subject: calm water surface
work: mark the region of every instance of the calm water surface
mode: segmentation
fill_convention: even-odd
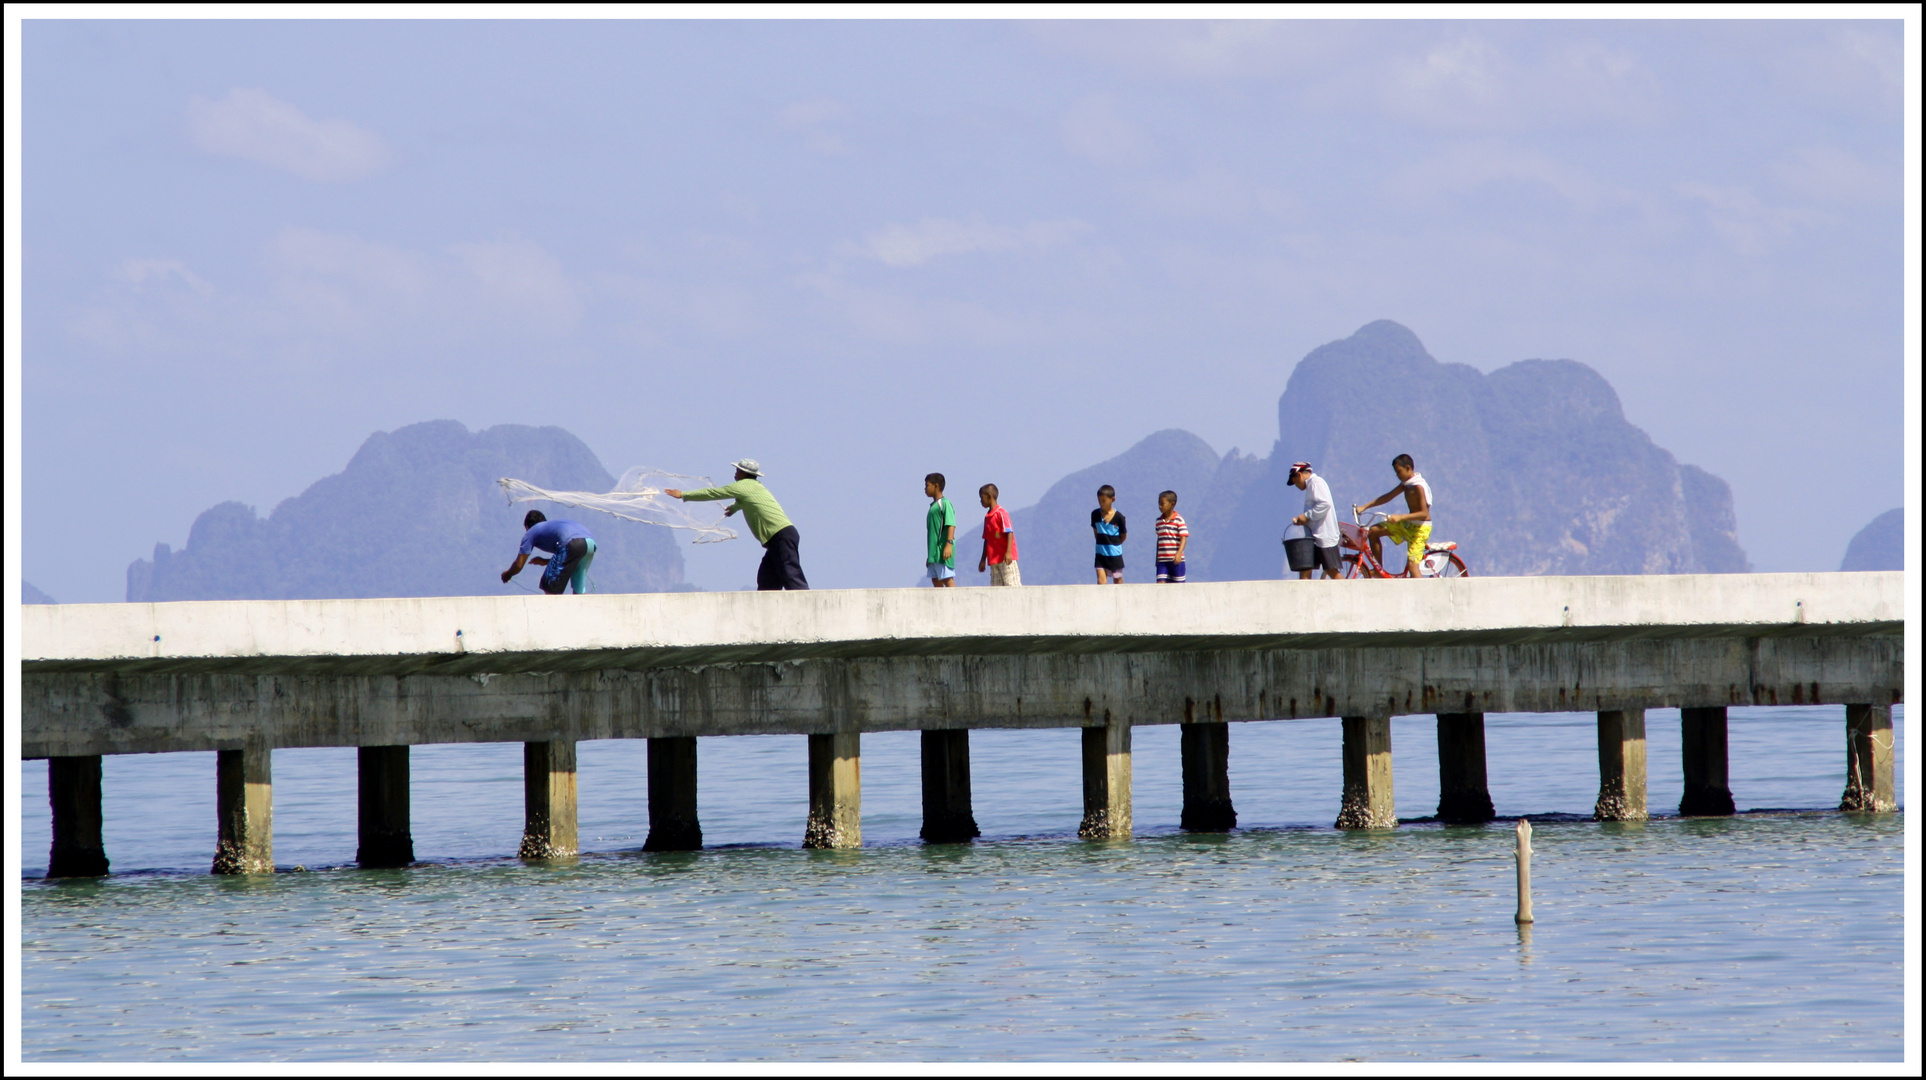
[[[521,828],[519,745],[421,747],[414,752],[414,838],[424,864],[404,871],[354,870],[354,752],[299,749],[275,753],[277,863],[309,871],[246,879],[212,878],[213,754],[110,757],[105,766],[109,879],[43,884],[47,831],[44,762],[23,765],[23,1053],[29,1060],[250,1059],[1375,1059],[1432,1058],[1899,1060],[1902,1052],[1903,815],[1771,813],[1629,825],[1536,821],[1535,928],[1514,928],[1510,825],[1338,833],[1339,733],[1335,720],[1233,725],[1231,779],[1243,829],[1226,837],[1186,837],[1174,831],[1181,800],[1175,727],[1136,729],[1134,843],[1082,843],[1076,731],[974,733],[975,808],[986,838],[971,846],[920,846],[917,736],[864,736],[864,850],[814,853],[798,849],[808,794],[801,736],[702,740],[703,853],[646,856],[646,768],[642,743],[581,744],[583,858],[531,866],[510,859]],[[1843,709],[1732,710],[1732,787],[1740,809],[1832,807],[1843,783]],[[1491,791],[1500,814],[1588,814],[1597,784],[1591,714],[1489,716]],[[1429,814],[1438,796],[1432,719],[1394,720],[1398,809],[1406,818]],[[1675,807],[1680,791],[1677,711],[1649,713],[1652,807]]]

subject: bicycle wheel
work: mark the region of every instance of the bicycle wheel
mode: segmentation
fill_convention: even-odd
[[[1464,563],[1454,551],[1438,552],[1427,558],[1427,562],[1442,555],[1442,560],[1438,565],[1437,573],[1433,576],[1444,578],[1463,577],[1469,576],[1469,571]]]

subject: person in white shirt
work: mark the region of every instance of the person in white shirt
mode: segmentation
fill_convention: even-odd
[[[1401,484],[1364,506],[1353,506],[1354,514],[1383,504],[1403,492],[1409,513],[1387,515],[1383,522],[1371,526],[1366,533],[1374,557],[1382,567],[1381,538],[1388,535],[1396,543],[1406,545],[1407,561],[1402,576],[1415,577],[1420,575],[1431,530],[1432,495],[1428,483],[1415,469],[1414,461],[1409,454],[1400,454],[1391,462]]]
[[[1299,572],[1300,579],[1310,580],[1316,567],[1322,567],[1326,579],[1339,578],[1342,572],[1339,545],[1339,530],[1328,485],[1316,475],[1308,462],[1294,462],[1286,482],[1305,492],[1303,512],[1292,519],[1292,524],[1304,527],[1315,542],[1316,566]]]

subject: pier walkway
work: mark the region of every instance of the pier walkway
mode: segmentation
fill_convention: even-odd
[[[100,827],[100,755],[218,750],[216,872],[272,870],[272,750],[277,747],[360,747],[358,859],[366,866],[410,863],[408,746],[450,742],[524,742],[527,858],[574,853],[577,741],[648,738],[650,849],[698,848],[697,737],[776,733],[808,734],[811,796],[806,845],[860,846],[860,734],[921,729],[926,841],[972,837],[967,732],[988,727],[1081,727],[1086,837],[1129,837],[1132,726],[1182,723],[1183,828],[1213,832],[1235,824],[1227,767],[1231,722],[1331,716],[1344,725],[1342,828],[1392,827],[1390,716],[1436,713],[1444,821],[1488,821],[1483,715],[1489,712],[1597,712],[1601,820],[1645,818],[1645,710],[1682,708],[1686,814],[1732,813],[1725,760],[1728,706],[1845,704],[1845,809],[1893,809],[1891,706],[1902,700],[1905,586],[1901,572],[1194,583],[1179,586],[854,590],[30,606],[23,608],[21,755],[47,759],[55,836],[49,876],[105,873]]]

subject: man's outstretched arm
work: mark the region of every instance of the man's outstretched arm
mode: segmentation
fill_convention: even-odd
[[[519,553],[512,566],[501,574],[501,581],[506,584],[527,565],[530,556],[526,553]]]

